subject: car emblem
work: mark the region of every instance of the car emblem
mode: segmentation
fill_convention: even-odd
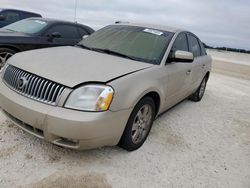
[[[28,83],[28,79],[25,77],[23,76],[19,78],[17,82],[18,87],[19,89],[23,89],[27,84]]]

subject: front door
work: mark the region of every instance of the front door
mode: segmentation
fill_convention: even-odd
[[[48,29],[48,30],[44,32],[43,37],[42,35],[41,40],[43,40],[42,45],[45,45],[42,47],[46,47],[65,46],[73,46],[77,44],[82,38],[79,33],[76,26],[65,24],[57,24],[59,25],[54,25],[49,28]],[[49,37],[54,33],[59,33],[61,36],[58,38],[54,38],[50,40]]]
[[[182,100],[186,97],[187,97],[189,88],[191,84],[193,71],[192,70],[192,63],[184,62],[168,62],[165,67],[166,75],[167,75],[166,79],[165,90],[165,108],[167,109],[176,104]],[[189,51],[186,33],[184,32],[178,35],[173,45],[172,49],[170,53],[170,56],[176,52],[178,50],[186,51],[188,52]]]

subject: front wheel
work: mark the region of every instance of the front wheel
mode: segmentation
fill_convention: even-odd
[[[15,54],[16,52],[13,50],[6,48],[0,48],[0,70],[1,70],[9,58]]]
[[[129,151],[132,151],[137,149],[142,146],[146,139],[151,129],[155,115],[155,104],[152,98],[148,97],[144,97],[146,98],[141,99],[135,107],[130,116],[123,134],[121,139],[119,143],[119,146]]]
[[[196,91],[190,98],[190,100],[197,102],[199,102],[203,97],[205,92],[207,81],[207,77],[204,77],[199,87]]]

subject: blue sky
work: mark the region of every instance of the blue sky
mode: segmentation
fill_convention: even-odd
[[[201,38],[201,40],[210,45],[217,46],[224,46],[240,48],[244,48],[250,50],[250,0],[221,0],[219,1],[213,0],[139,0],[135,1],[127,0],[78,0],[77,17],[78,22],[89,25],[96,29],[100,28],[106,25],[111,24],[118,20],[134,22],[141,22],[166,25],[177,27],[192,31]],[[44,17],[48,17],[64,19],[74,21],[74,12],[75,0],[1,0],[1,7],[22,9],[41,13]]]

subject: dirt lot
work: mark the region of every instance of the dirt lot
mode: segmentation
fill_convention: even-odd
[[[0,187],[66,187],[70,186],[75,187],[188,187],[250,187],[250,81],[212,73],[203,102],[197,103],[189,101],[184,101],[158,118],[154,124],[151,134],[142,148],[137,151],[129,153],[117,147],[104,148],[88,151],[76,151],[60,148],[44,141],[38,139],[24,132],[10,123],[0,113]]]
[[[241,78],[250,80],[250,54],[237,53],[233,52],[229,52],[213,50],[208,50],[208,53],[212,56],[213,60],[213,72],[225,75]]]

